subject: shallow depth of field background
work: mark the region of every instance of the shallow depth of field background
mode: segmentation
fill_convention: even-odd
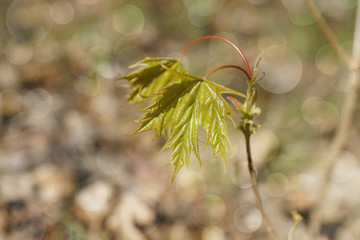
[[[243,136],[229,124],[230,140],[226,173],[220,160],[213,157],[211,148],[207,147],[202,153],[202,168],[193,157],[190,166],[182,169],[174,183],[170,184],[173,167],[167,165],[170,160],[170,150],[159,152],[165,142],[163,138],[154,139],[152,132],[127,137],[139,126],[134,121],[142,115],[137,111],[145,106],[126,106],[126,89],[115,79],[129,72],[128,66],[146,57],[178,57],[180,52],[191,40],[204,35],[220,35],[237,43],[244,52],[252,66],[261,57],[260,70],[266,72],[266,76],[259,84],[258,106],[263,109],[259,121],[262,125],[252,139],[253,156],[258,173],[260,191],[267,214],[281,238],[285,240],[293,224],[291,212],[296,210],[306,218],[296,229],[295,239],[305,239],[307,232],[307,217],[319,189],[323,164],[321,157],[333,135],[340,116],[342,97],[352,85],[350,73],[338,59],[324,39],[302,1],[238,0],[182,0],[177,1],[155,0],[78,0],[74,1],[50,0],[1,0],[0,11],[0,239],[47,239],[204,240],[267,239],[266,229],[261,226],[261,216],[256,207],[247,170]],[[340,154],[330,178],[331,183],[324,204],[326,220],[323,227],[324,239],[345,240],[360,239],[359,111],[357,112],[346,148]],[[240,57],[224,41],[206,40],[193,45],[186,54],[182,62],[194,74],[202,76],[215,67],[226,64],[243,64]],[[323,0],[316,2],[345,48],[351,52],[356,0]],[[244,77],[241,72],[227,69],[212,75],[210,79],[244,92]]]

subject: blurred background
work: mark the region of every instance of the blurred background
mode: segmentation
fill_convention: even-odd
[[[211,147],[202,152],[202,168],[193,157],[189,167],[181,170],[175,182],[170,184],[173,167],[167,165],[170,160],[170,150],[159,153],[166,139],[154,138],[152,131],[128,137],[138,126],[139,110],[145,106],[128,106],[125,99],[129,91],[114,80],[129,72],[128,66],[146,57],[178,57],[183,48],[193,39],[206,35],[220,35],[236,43],[244,52],[252,66],[261,56],[260,71],[266,72],[266,77],[259,83],[258,106],[263,110],[259,120],[262,125],[252,139],[252,150],[265,210],[280,237],[286,239],[293,226],[292,211],[298,211],[306,218],[296,228],[295,239],[306,239],[309,212],[319,191],[324,163],[320,161],[339,121],[342,99],[353,83],[351,75],[327,44],[302,1],[238,0],[147,0],[1,0],[0,9],[0,170],[0,239],[68,239],[181,240],[185,239],[204,240],[267,239],[267,234],[255,202],[247,169],[243,136],[229,124],[231,144],[228,149],[226,173],[220,160],[213,157]],[[351,240],[360,239],[360,232],[359,113],[357,111],[350,138],[335,164],[323,205],[325,220],[322,228],[324,235],[322,239]],[[217,66],[228,64],[244,65],[239,56],[226,43],[216,40],[206,40],[193,45],[182,60],[191,73],[202,76]],[[351,52],[356,0],[317,0],[318,7],[333,28],[344,48]],[[226,69],[213,74],[209,79],[244,92],[244,77],[237,71]]]

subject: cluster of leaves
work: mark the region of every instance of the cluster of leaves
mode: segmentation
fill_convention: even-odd
[[[122,79],[128,80],[128,84],[132,90],[128,97],[129,103],[135,103],[144,102],[147,98],[151,99],[151,104],[143,110],[144,116],[138,121],[142,124],[134,134],[150,130],[155,130],[155,135],[158,136],[166,129],[170,129],[170,136],[162,149],[171,148],[172,159],[170,164],[174,165],[173,181],[181,168],[184,164],[188,165],[191,152],[193,152],[201,164],[199,153],[198,133],[200,126],[205,130],[206,135],[205,146],[209,144],[212,146],[214,154],[218,156],[225,165],[226,157],[226,149],[228,138],[227,120],[235,125],[232,116],[234,113],[228,102],[224,99],[223,94],[228,94],[246,98],[245,95],[222,85],[213,82],[207,79],[194,76],[189,74],[177,59],[167,58],[146,58],[130,67],[142,67],[122,77]]]

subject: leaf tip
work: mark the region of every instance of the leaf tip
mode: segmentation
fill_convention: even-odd
[[[222,162],[224,170],[224,174],[226,174],[227,170],[227,166],[226,159],[224,158],[222,158]]]
[[[177,175],[184,164],[183,162],[179,162],[175,163],[171,162],[167,165],[174,165],[174,171],[172,177],[171,183],[173,183]]]

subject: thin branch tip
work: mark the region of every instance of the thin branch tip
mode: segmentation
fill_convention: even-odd
[[[227,43],[233,47],[238,53],[241,57],[245,65],[246,71],[250,78],[252,77],[252,73],[248,62],[247,59],[244,54],[236,44],[229,40],[223,37],[215,35],[207,35],[209,36],[204,36],[196,39],[190,42],[183,50],[180,54],[179,58],[177,59],[180,61],[188,49],[194,44],[199,41],[207,39],[215,39],[223,41]]]

